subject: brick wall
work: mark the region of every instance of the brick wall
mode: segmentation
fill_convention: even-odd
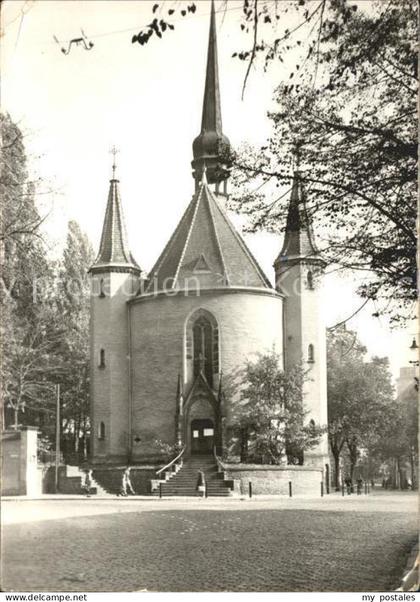
[[[252,484],[252,490],[254,495],[265,494],[270,494],[289,495],[289,482],[292,482],[292,491],[293,495],[320,495],[323,473],[321,469],[302,466],[248,465],[244,464],[238,465],[228,464],[224,464],[225,479],[233,479],[237,487],[239,481],[240,493],[244,494],[248,494],[250,481]]]
[[[91,380],[92,458],[96,461],[112,457],[121,459],[127,457],[129,418],[128,414],[129,384],[128,339],[128,318],[127,301],[132,295],[138,279],[133,274],[116,272],[107,274],[94,274],[92,287],[90,332],[91,346]],[[100,422],[105,422],[105,439],[98,439],[98,429]],[[102,348],[105,353],[105,366],[100,368],[100,352]],[[100,287],[97,281],[104,280],[103,288],[105,296],[99,295]]]
[[[276,276],[279,288],[285,295],[284,305],[285,309],[285,331],[286,349],[285,360],[287,366],[293,366],[300,362],[308,373],[303,388],[303,402],[308,412],[307,420],[313,419],[319,425],[327,425],[328,420],[327,411],[326,341],[326,335],[325,322],[320,301],[320,293],[323,281],[323,271],[315,269],[313,265],[300,262],[293,265],[282,265]],[[306,462],[310,462],[312,457],[312,463],[323,465],[328,462],[328,441],[326,433],[321,439],[319,445],[305,454]],[[314,355],[314,362],[308,362],[308,345],[313,345]],[[308,270],[313,273],[313,288],[308,287]]]
[[[191,314],[198,309],[206,309],[216,318],[219,331],[220,368],[226,374],[244,363],[246,359],[255,359],[258,352],[263,353],[269,352],[274,346],[281,354],[283,345],[282,336],[282,298],[259,291],[255,293],[240,290],[226,289],[222,291],[207,292],[198,297],[185,295],[155,297],[132,303],[131,310],[131,324],[133,419],[133,435],[141,439],[133,448],[134,458],[143,459],[150,455],[151,443],[155,437],[172,444],[175,439],[176,394],[178,374],[182,375],[186,396],[192,383],[188,376],[184,351],[186,343],[186,325]]]

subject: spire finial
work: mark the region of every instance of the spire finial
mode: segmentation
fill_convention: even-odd
[[[113,155],[113,159],[112,170],[113,170],[112,179],[115,180],[116,164],[116,156],[119,152],[119,150],[114,146],[110,149],[110,153]]]

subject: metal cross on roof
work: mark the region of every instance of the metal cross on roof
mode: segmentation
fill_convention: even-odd
[[[116,156],[119,152],[119,151],[114,145],[110,150],[109,152],[113,155],[113,163],[112,167],[113,173],[113,179],[115,179],[116,163]]]

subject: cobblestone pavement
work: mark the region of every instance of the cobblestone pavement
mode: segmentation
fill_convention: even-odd
[[[408,553],[416,538],[416,512],[407,511],[407,497],[401,502],[401,512],[395,508],[388,497],[390,512],[385,506],[373,512],[363,501],[355,499],[341,506],[330,501],[330,513],[318,509],[319,500],[308,508],[291,508],[280,502],[232,502],[225,505],[183,502],[158,506],[160,501],[122,504],[116,502],[84,501],[19,502],[21,515],[34,504],[43,504],[46,511],[70,504],[85,508],[86,515],[35,521],[15,520],[3,526],[2,589],[6,591],[262,591],[389,591],[398,587]],[[363,511],[354,510],[355,505],[363,506]]]

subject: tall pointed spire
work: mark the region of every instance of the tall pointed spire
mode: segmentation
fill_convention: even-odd
[[[311,223],[307,213],[306,204],[305,193],[300,172],[297,169],[294,174],[286,225],[285,236],[282,249],[276,260],[274,265],[290,260],[303,259],[313,259],[322,260],[316,247],[314,240]]]
[[[207,64],[203,105],[201,131],[199,135],[193,142],[193,157],[192,166],[194,170],[194,177],[199,184],[204,164],[208,169],[207,178],[209,183],[218,183],[227,179],[229,175],[228,157],[230,148],[230,143],[227,137],[223,134],[220,95],[220,90],[218,68],[216,22],[214,0],[212,0],[207,60]]]
[[[203,103],[202,122],[201,127],[203,131],[215,131],[220,134],[222,133],[222,121],[220,101],[220,92],[218,68],[217,45],[216,22],[214,0],[212,0],[207,60],[205,87]]]
[[[124,272],[128,271],[138,273],[142,272],[140,268],[133,257],[129,249],[128,241],[120,196],[119,189],[119,181],[115,177],[115,150],[113,165],[113,176],[110,182],[107,205],[98,256],[90,269],[91,272],[109,272],[113,271]]]

